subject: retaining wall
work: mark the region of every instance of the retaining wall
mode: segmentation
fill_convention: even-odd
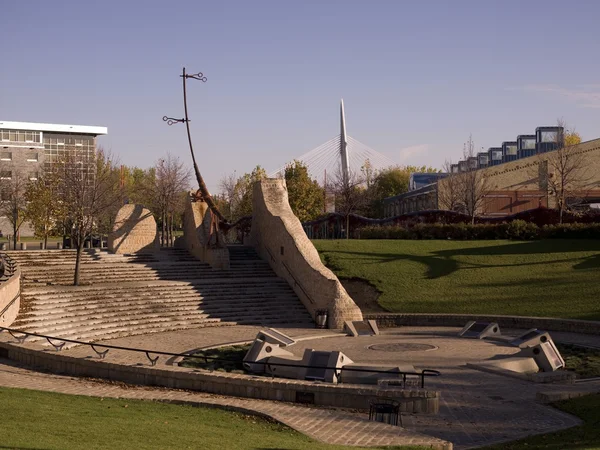
[[[370,400],[380,397],[393,398],[401,402],[401,412],[435,414],[439,412],[440,392],[421,389],[382,389],[377,386],[367,385],[346,385],[262,377],[221,372],[212,372],[183,368],[176,366],[166,369],[147,366],[128,366],[110,363],[105,360],[76,358],[56,352],[45,352],[19,346],[10,342],[0,342],[0,357],[6,357],[24,364],[57,373],[70,375],[101,378],[141,385],[147,385],[206,392],[221,395],[292,402],[306,402],[314,405],[369,410]]]
[[[462,327],[469,321],[496,322],[502,328],[525,329],[536,328],[551,331],[570,332],[596,335],[600,335],[600,321],[592,321],[556,318],[540,317],[467,314],[462,315],[456,314],[419,314],[397,313],[378,313],[374,314],[367,314],[364,318],[376,320],[379,327],[424,326],[451,326]]]

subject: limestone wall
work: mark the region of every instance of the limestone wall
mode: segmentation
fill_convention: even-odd
[[[120,208],[117,214],[113,230],[108,237],[108,248],[111,253],[126,254],[144,251],[153,251],[158,250],[158,238],[156,222],[153,216],[149,210],[140,205],[132,204],[127,204]]]
[[[184,246],[196,259],[209,264],[216,269],[229,269],[229,254],[222,235],[214,230],[211,226],[213,216],[206,202],[200,201],[193,201],[191,196],[187,199],[184,216]]]
[[[285,181],[280,179],[270,179],[256,182],[253,189],[253,214],[251,232],[249,240],[262,258],[268,261],[277,275],[287,280],[314,319],[317,309],[329,309],[329,328],[342,328],[345,320],[362,320],[362,313],[343,287],[334,273],[323,265],[316,249],[306,235],[299,220],[293,213],[289,205]]]
[[[18,267],[11,277],[0,284],[0,326],[9,327],[15,320],[18,314],[20,306],[20,276],[21,272]]]

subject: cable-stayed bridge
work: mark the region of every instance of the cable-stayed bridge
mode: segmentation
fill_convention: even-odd
[[[354,173],[360,174],[363,167],[368,160],[371,169],[377,171],[398,164],[393,160],[346,134],[344,107],[342,99],[340,107],[340,134],[295,159],[301,161],[307,166],[310,176],[321,184],[324,184],[326,178],[342,176],[346,183]],[[269,174],[272,178],[282,174],[287,164]]]

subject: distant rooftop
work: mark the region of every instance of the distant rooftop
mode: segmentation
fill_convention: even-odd
[[[73,133],[93,135],[107,135],[107,127],[78,125],[58,124],[38,123],[22,122],[0,121],[0,128],[4,129],[21,130],[31,131],[54,132]]]

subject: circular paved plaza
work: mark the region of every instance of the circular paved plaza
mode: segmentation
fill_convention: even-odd
[[[458,327],[401,327],[382,330],[379,336],[350,337],[338,331],[301,328],[278,328],[299,341],[288,349],[296,355],[302,355],[305,348],[342,351],[356,363],[400,365],[410,364],[419,369],[435,369],[443,373],[439,378],[427,378],[426,389],[441,391],[440,413],[436,415],[403,415],[404,429],[397,430],[397,440],[384,442],[423,442],[425,436],[452,442],[455,448],[471,448],[496,442],[517,439],[531,434],[545,433],[579,424],[579,420],[538,401],[539,393],[550,395],[561,393],[579,394],[600,391],[600,382],[565,384],[541,384],[467,368],[465,363],[475,363],[500,355],[510,355],[518,352],[516,348],[494,340],[479,340],[458,338]],[[158,333],[101,341],[105,344],[181,353],[201,348],[252,341],[261,328],[254,326],[230,326]],[[302,406],[290,405],[282,421],[300,431],[327,442],[331,440],[331,432],[334,423],[345,424],[336,443],[352,444],[359,441],[363,445],[381,445],[381,441],[364,425],[367,414],[363,412],[327,412],[322,419],[320,414],[305,414]],[[0,383],[10,385],[46,389],[56,385],[58,377],[28,372],[28,377],[21,375],[8,379],[16,369],[0,371]],[[246,408],[264,412],[278,409],[273,402],[258,400],[226,398],[198,393],[191,394],[205,402],[242,402]],[[112,349],[106,359],[112,363],[123,365],[149,365],[145,355]],[[600,346],[600,336],[553,332],[554,341]],[[78,346],[61,352],[66,355],[88,359],[92,357],[89,347]],[[177,362],[172,358],[161,358],[156,366],[168,371]],[[140,398],[158,398],[165,395],[164,389],[157,393],[151,390],[144,390]],[[54,351],[41,344],[25,343],[25,346],[38,348],[43,351]],[[517,335],[523,330],[502,330],[503,335]],[[2,340],[13,341],[6,333],[2,333]],[[345,427],[357,427],[355,431],[344,431]],[[69,386],[76,382],[70,377]]]

